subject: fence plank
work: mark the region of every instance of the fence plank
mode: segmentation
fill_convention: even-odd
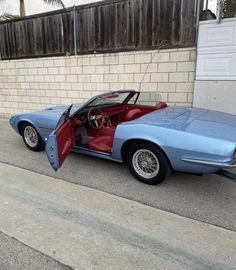
[[[170,47],[175,47],[194,46],[196,41],[196,22],[197,18],[196,1],[178,0],[110,0],[76,7],[77,54],[82,54],[96,52],[114,52],[119,51],[149,49],[157,48],[163,40],[168,41]],[[8,59],[59,55],[74,54],[74,32],[73,27],[74,21],[73,8],[70,9],[36,15],[8,22],[0,23],[0,59]]]

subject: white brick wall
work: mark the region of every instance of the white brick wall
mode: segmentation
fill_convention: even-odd
[[[161,94],[162,100],[168,102],[169,104],[192,105],[193,87],[193,83],[195,75],[195,64],[196,52],[195,48],[188,48],[184,49],[174,49],[172,50],[128,52],[122,53],[64,57],[57,57],[36,59],[0,61],[0,116],[9,116],[16,113],[25,112],[40,109],[48,106],[60,104],[67,104],[85,101],[92,96],[109,90],[130,89],[145,91],[155,91]]]

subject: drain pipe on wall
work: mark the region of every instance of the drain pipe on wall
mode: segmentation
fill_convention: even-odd
[[[76,14],[76,9],[74,4],[73,9],[73,16],[74,26],[73,24],[74,28],[73,26],[74,32],[74,55],[77,55],[77,22],[76,17],[77,19]]]
[[[198,0],[196,3],[197,12],[195,13],[197,14],[196,17],[196,41],[198,40],[199,26],[200,19],[201,5],[201,0]]]
[[[197,48],[198,44],[199,29],[200,19],[200,14],[202,10],[200,9],[204,7],[201,6],[201,0],[197,0],[196,3],[196,10],[197,8],[196,13],[196,55],[195,70],[194,83],[195,85],[196,77],[197,66],[198,52]]]
[[[217,23],[219,23],[221,22],[221,1],[223,0],[217,0],[217,10],[216,15],[217,19],[216,17]]]

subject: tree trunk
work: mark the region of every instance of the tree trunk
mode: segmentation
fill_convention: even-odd
[[[20,0],[20,16],[23,17],[26,15],[25,12],[25,7],[24,0]]]

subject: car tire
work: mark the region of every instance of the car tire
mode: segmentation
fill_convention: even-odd
[[[32,151],[36,152],[43,151],[45,147],[45,144],[35,127],[31,124],[26,122],[22,124],[21,130],[21,134],[24,142],[27,147]]]
[[[132,144],[129,148],[127,152],[127,163],[130,171],[135,178],[139,181],[143,183],[151,185],[155,185],[159,184],[165,180],[169,176],[171,172],[171,167],[169,162],[166,156],[161,149],[157,146],[151,143],[147,142],[137,142]]]

